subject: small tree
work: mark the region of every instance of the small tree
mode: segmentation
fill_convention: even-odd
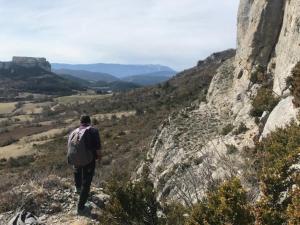
[[[198,204],[194,208],[190,216],[187,220],[186,225],[221,225],[226,224],[239,225],[243,224],[244,225],[253,224],[254,220],[254,217],[251,211],[251,207],[247,201],[247,197],[246,192],[241,185],[240,181],[236,178],[226,182],[222,185],[214,192],[209,193],[206,199],[204,199]]]
[[[107,207],[107,211],[103,219],[102,224],[129,224],[152,225],[157,225],[158,223],[157,211],[160,204],[156,200],[156,193],[153,188],[153,185],[150,180],[146,179],[142,179],[144,180],[135,183],[131,182],[125,183],[119,182],[115,180],[110,182],[108,188],[111,198],[109,205]]]

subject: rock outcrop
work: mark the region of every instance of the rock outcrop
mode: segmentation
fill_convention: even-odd
[[[88,204],[91,211],[90,215],[84,216],[77,216],[76,209],[79,196],[75,192],[73,184],[69,180],[52,175],[49,176],[37,181],[31,181],[30,183],[15,187],[7,193],[2,193],[8,195],[15,196],[13,201],[19,201],[23,205],[18,209],[1,214],[0,215],[0,224],[7,224],[14,216],[18,211],[30,212],[38,218],[38,224],[49,225],[89,224],[99,224],[97,219],[102,213],[103,207],[108,203],[110,196],[106,195],[101,188],[92,187],[91,192],[91,196],[89,197]]]
[[[22,57],[14,56],[11,62],[0,62],[0,70],[7,70],[11,69],[15,66],[27,68],[40,68],[48,72],[51,72],[51,66],[49,62],[44,58],[26,57]]]
[[[265,137],[273,131],[274,131],[278,128],[285,128],[292,120],[297,121],[297,116],[299,113],[299,108],[295,108],[293,102],[292,103],[293,98],[294,97],[290,96],[288,98],[282,99],[274,109],[270,115],[264,127],[263,134],[262,132],[261,138]]]
[[[207,101],[202,103],[197,107],[186,108],[179,113],[171,115],[168,120],[164,122],[154,139],[146,161],[142,165],[138,173],[142,175],[142,171],[147,171],[159,193],[159,199],[178,199],[183,201],[187,204],[200,198],[214,184],[230,175],[239,176],[245,186],[252,190],[255,196],[257,188],[250,185],[241,175],[245,166],[243,155],[244,148],[253,146],[257,136],[263,133],[263,136],[288,123],[295,118],[298,110],[294,108],[286,83],[286,78],[290,76],[293,69],[300,58],[300,2],[296,0],[241,0],[238,18],[238,45],[236,56],[224,62],[220,67],[212,80],[207,96]],[[277,98],[284,98],[270,114],[265,112],[259,126],[255,123],[254,119],[250,114],[252,107],[252,100],[256,95],[258,89],[264,84],[270,86]],[[255,82],[254,76],[258,76],[261,82]],[[263,126],[267,123],[263,132]]]
[[[4,99],[12,99],[19,95],[19,93],[24,92],[47,94],[71,94],[75,92],[75,90],[85,90],[84,85],[82,85],[77,82],[70,79],[64,78],[52,72],[50,63],[44,58],[22,57],[13,57],[12,61],[8,62],[0,62],[0,85],[6,88],[2,90],[1,95]]]
[[[234,57],[223,63],[214,77],[210,86],[207,97],[207,103],[201,103],[199,107],[192,107],[184,109],[180,112],[172,115],[163,124],[154,140],[147,157],[148,159],[141,167],[139,172],[142,173],[143,169],[147,168],[156,188],[159,193],[159,199],[168,199],[179,200],[188,204],[198,200],[203,197],[207,189],[213,186],[219,181],[227,177],[239,174],[243,167],[243,161],[241,155],[243,147],[253,145],[252,139],[257,132],[257,127],[249,115],[239,114],[233,114],[232,109],[235,100],[233,91],[234,63]],[[235,129],[229,130],[226,135],[221,130],[228,126],[239,127],[244,121],[248,131],[240,132]]]
[[[280,96],[287,89],[285,79],[291,75],[292,70],[300,59],[300,20],[299,16],[300,2],[296,0],[288,0],[290,1],[280,0],[275,1],[267,0],[241,0],[238,21],[238,37],[237,60],[237,69],[242,79],[242,83],[246,83],[246,87],[250,81],[250,76],[258,65],[267,73],[271,74],[274,81],[273,91]]]

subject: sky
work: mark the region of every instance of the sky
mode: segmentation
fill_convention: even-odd
[[[214,52],[236,47],[236,21],[238,4],[239,0],[0,0],[0,61],[9,61],[14,56],[46,57],[51,63],[111,63],[134,64],[161,64],[169,66],[179,71],[196,65],[197,61],[205,58]]]

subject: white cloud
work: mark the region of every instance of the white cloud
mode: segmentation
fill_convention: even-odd
[[[236,26],[236,16],[238,0],[184,0],[180,1],[168,0],[41,0],[0,0],[0,25],[1,29],[0,38],[0,60],[9,60],[13,55],[42,56],[46,57],[53,62],[84,63],[101,62],[136,63],[157,63],[169,65],[177,69],[183,69],[195,65],[197,60],[205,57],[215,51],[223,50],[235,46]]]

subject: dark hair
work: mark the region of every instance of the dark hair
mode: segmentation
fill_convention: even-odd
[[[82,115],[80,118],[80,123],[85,124],[90,124],[91,122],[90,116],[88,115]]]

